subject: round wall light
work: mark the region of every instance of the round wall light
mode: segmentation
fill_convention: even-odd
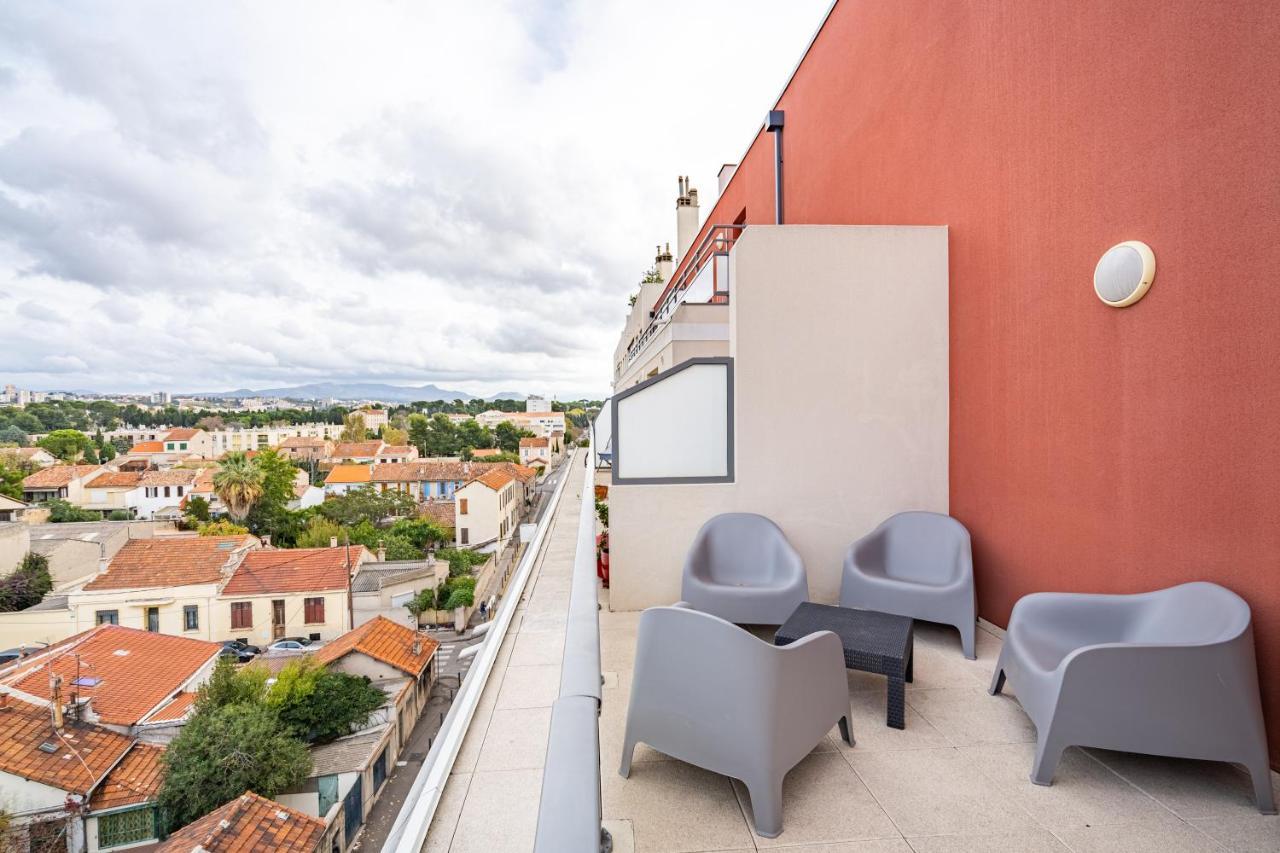
[[[1099,299],[1109,306],[1120,308],[1129,306],[1140,300],[1147,292],[1152,283],[1155,273],[1155,257],[1149,246],[1139,241],[1127,241],[1118,244],[1107,250],[1099,260],[1094,273],[1094,288]]]

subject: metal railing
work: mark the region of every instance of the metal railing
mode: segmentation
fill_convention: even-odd
[[[598,853],[611,849],[611,840],[602,827],[599,715],[602,694],[599,617],[595,553],[594,468],[588,463],[583,473],[582,494],[559,696],[553,705],[535,843],[535,853]]]
[[[628,347],[625,361],[629,365],[645,348],[650,341],[666,324],[676,309],[687,297],[691,288],[710,264],[711,285],[709,303],[726,303],[729,297],[728,260],[730,251],[746,225],[742,224],[711,225],[705,236],[693,251],[687,264],[683,264],[679,273],[665,290],[662,298],[653,310],[647,325]]]
[[[510,586],[498,606],[480,650],[457,694],[405,800],[405,807],[400,811],[382,848],[383,853],[420,853],[446,783],[478,705],[482,693],[493,669],[498,651],[506,636],[533,568],[541,552],[562,494],[572,475],[571,467],[577,455],[571,456],[542,517],[539,521],[535,535],[520,560]],[[596,777],[598,786],[599,773],[597,761]],[[584,503],[593,504],[584,496]]]

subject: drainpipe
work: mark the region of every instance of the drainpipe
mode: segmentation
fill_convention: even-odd
[[[772,110],[768,113],[765,127],[766,131],[774,135],[775,171],[775,224],[784,224],[783,169],[783,142],[784,110]]]

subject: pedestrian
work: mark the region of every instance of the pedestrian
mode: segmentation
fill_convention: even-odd
[[[487,601],[482,601],[480,605],[480,616],[482,621],[487,621],[487,612],[488,610]]]

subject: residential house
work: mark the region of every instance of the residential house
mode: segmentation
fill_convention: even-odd
[[[192,468],[172,468],[165,470],[156,470],[143,472],[137,483],[142,492],[137,498],[137,514],[138,518],[159,519],[174,519],[181,518],[183,514],[182,505],[186,497],[193,493],[200,474],[200,469]]]
[[[332,835],[325,821],[246,790],[242,796],[229,802],[173,833],[156,849],[156,853],[329,853],[333,848]]]
[[[374,463],[386,445],[380,440],[375,439],[361,442],[344,442],[335,445],[327,462],[334,463]]]
[[[90,853],[109,849],[113,850],[154,841],[160,837],[163,828],[158,806],[158,798],[164,775],[164,767],[161,761],[165,748],[137,740],[122,759],[106,775],[90,795],[88,811],[84,813],[86,849]]]
[[[477,448],[472,450],[472,457],[477,460],[481,460],[487,457],[502,455],[505,451],[500,448]]]
[[[500,423],[508,422],[520,429],[528,430],[538,437],[548,437],[555,431],[565,432],[565,413],[548,411],[502,412],[497,410],[489,410],[476,416],[475,420],[481,425],[493,429]]]
[[[30,550],[46,557],[56,592],[61,592],[106,569],[111,559],[132,539],[147,539],[157,534],[171,534],[175,532],[172,523],[139,521],[135,520],[37,524],[29,526]]]
[[[526,437],[520,439],[519,448],[520,464],[527,465],[533,460],[539,460],[545,463],[549,463],[551,454],[549,438],[539,437]]]
[[[0,523],[7,522],[12,522],[21,520],[28,508],[27,504],[4,495],[0,495]]]
[[[292,461],[307,462],[318,462],[331,456],[335,443],[326,439],[314,437],[292,436],[281,442],[277,448],[279,453]]]
[[[407,740],[418,715],[428,702],[435,677],[435,655],[439,644],[426,634],[412,629],[402,622],[377,616],[322,647],[311,657],[331,668],[353,675],[366,677],[376,684],[394,684],[412,688],[405,697],[396,690],[397,719],[401,732],[400,745]]]
[[[500,551],[515,530],[523,504],[521,483],[510,470],[496,468],[479,475],[455,492],[456,530],[456,543],[458,547],[475,547],[493,543]]]
[[[377,454],[375,462],[384,464],[409,462],[418,459],[420,455],[417,447],[412,445],[384,445]]]
[[[25,477],[22,483],[24,502],[35,503],[58,499],[65,500],[77,505],[82,503],[84,499],[83,484],[105,469],[98,465],[56,465],[39,470]]]
[[[215,636],[221,639],[235,638],[254,645],[265,646],[285,636],[301,636],[324,641],[333,640],[351,629],[351,579],[362,564],[374,558],[367,548],[358,545],[326,548],[257,550],[245,555],[219,594],[214,622]]]
[[[184,456],[188,455],[200,458],[215,458],[213,443],[209,435],[203,429],[193,428],[177,428],[167,432],[162,441],[165,453],[177,456]]]
[[[400,624],[413,625],[413,620],[405,606],[424,590],[436,588],[448,578],[448,565],[446,561],[445,560],[376,561],[363,563],[352,581],[352,602],[353,626],[358,627],[380,615]]]
[[[326,476],[324,488],[325,494],[340,495],[353,490],[363,488],[371,483],[371,466],[367,464],[340,464],[333,467]]]
[[[57,464],[58,460],[55,456],[43,448],[34,446],[30,447],[6,447],[0,448],[0,458],[9,457],[20,466],[32,466],[42,468]]]
[[[98,511],[105,515],[117,511],[128,512],[131,516],[135,514],[140,502],[142,473],[135,471],[120,471],[104,470],[98,475],[84,483],[82,501],[78,504],[82,509]]]
[[[289,509],[298,510],[320,505],[324,501],[325,491],[322,487],[314,486],[307,480],[304,472],[300,472],[303,481],[293,483],[294,499],[287,504]]]
[[[456,508],[455,503],[452,499],[444,498],[427,499],[419,504],[418,510],[419,516],[433,521],[449,533],[449,538],[453,539],[453,532],[456,526]]]

